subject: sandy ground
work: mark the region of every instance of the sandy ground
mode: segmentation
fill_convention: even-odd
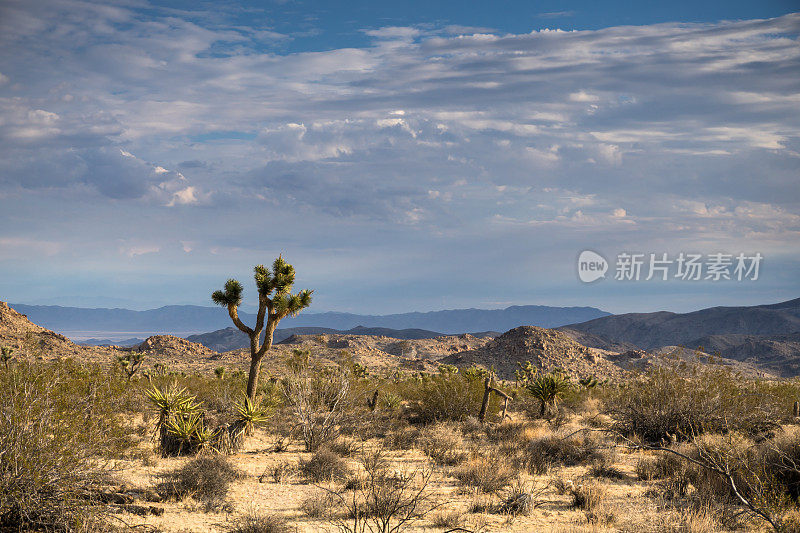
[[[621,479],[594,479],[607,490],[605,506],[615,517],[607,526],[590,523],[584,511],[572,508],[572,496],[558,493],[552,483],[557,478],[579,482],[584,479],[587,469],[583,466],[556,469],[543,476],[522,475],[526,483],[551,484],[538,498],[538,506],[527,516],[509,517],[505,515],[484,513],[470,513],[469,508],[475,500],[498,502],[496,497],[478,494],[459,485],[448,467],[435,467],[429,486],[434,501],[441,506],[422,521],[417,522],[407,531],[443,531],[447,528],[433,526],[431,521],[436,512],[459,511],[463,516],[462,528],[472,531],[548,532],[621,531],[639,532],[690,531],[680,526],[680,514],[673,510],[665,510],[655,498],[644,495],[653,483],[639,481],[635,474],[635,466],[642,452],[616,454],[615,465],[625,476]],[[166,509],[163,516],[141,517],[119,511],[116,516],[131,525],[148,525],[166,532],[216,532],[229,530],[238,516],[250,512],[281,515],[289,519],[289,523],[297,532],[338,531],[332,523],[323,519],[311,519],[300,509],[304,501],[326,491],[304,479],[297,471],[276,483],[268,472],[259,482],[260,476],[282,462],[297,465],[299,461],[310,457],[299,444],[294,444],[285,451],[273,452],[275,437],[264,431],[256,431],[239,453],[231,456],[231,460],[244,476],[233,483],[225,504],[212,511],[207,511],[202,503],[192,500],[152,504]],[[145,457],[118,462],[116,479],[130,487],[152,487],[157,483],[156,474],[174,469],[190,459],[184,458],[162,458],[152,453],[152,444],[148,441],[141,444]],[[433,467],[428,458],[418,450],[390,452],[393,468],[409,471]],[[359,468],[356,459],[347,459],[353,468]]]

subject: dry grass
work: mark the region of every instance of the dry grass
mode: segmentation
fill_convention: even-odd
[[[453,466],[460,464],[467,460],[469,454],[463,449],[464,443],[458,427],[452,424],[438,424],[428,426],[421,431],[418,441],[422,450],[438,465]]]
[[[433,527],[440,528],[447,530],[452,530],[465,527],[466,519],[463,513],[456,510],[441,510],[433,513],[431,516],[430,522]]]
[[[602,455],[599,450],[599,444],[590,436],[580,434],[562,438],[555,435],[550,435],[535,439],[530,442],[526,451],[526,466],[531,474],[546,474],[552,466],[572,466],[586,464],[601,459]]]

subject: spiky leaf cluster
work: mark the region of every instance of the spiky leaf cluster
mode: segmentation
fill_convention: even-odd
[[[212,295],[212,301],[218,305],[229,307],[238,307],[242,301],[243,287],[236,279],[228,279],[223,290],[217,290]]]
[[[532,396],[541,402],[542,406],[542,412],[544,412],[546,406],[555,406],[558,397],[569,389],[569,380],[562,374],[554,372],[548,374],[538,375],[527,383],[526,388]]]
[[[271,415],[270,410],[261,406],[259,402],[255,402],[245,395],[242,400],[236,402],[235,407],[239,420],[244,423],[251,424],[263,423],[270,419]]]
[[[267,296],[271,296],[274,292],[276,296],[286,295],[290,292],[295,280],[295,271],[293,265],[286,263],[280,255],[273,263],[272,272],[263,265],[258,265],[254,268],[255,276],[255,281],[260,295]]]
[[[149,389],[145,390],[145,394],[154,406],[156,411],[159,415],[159,424],[163,424],[173,413],[187,414],[196,412],[202,404],[195,401],[196,396],[190,396],[187,392],[186,388],[179,389],[172,387],[165,389],[160,389],[152,385]]]
[[[179,446],[178,455],[183,450],[195,452],[209,445],[216,435],[217,432],[207,427],[199,413],[195,412],[181,413],[174,414],[164,422],[164,426],[169,434],[179,441]]]

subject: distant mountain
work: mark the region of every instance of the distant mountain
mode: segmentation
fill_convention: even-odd
[[[290,339],[295,335],[319,335],[323,334],[344,335],[359,335],[380,336],[403,340],[431,339],[446,336],[441,333],[418,329],[409,329],[399,330],[388,328],[368,328],[361,325],[347,330],[338,330],[329,328],[313,327],[279,328],[274,332],[273,343],[281,343]],[[201,344],[219,352],[245,348],[249,347],[249,339],[245,334],[233,327],[202,334],[186,336],[187,340]],[[500,334],[495,332],[481,332],[472,335],[480,338],[487,337],[493,337]]]
[[[520,325],[532,325],[549,328],[598,318],[610,314],[595,308],[585,307],[514,306],[504,309],[489,310],[467,309],[407,313],[387,315],[363,315],[334,312],[317,313],[305,312],[293,318],[285,318],[281,325],[289,328],[302,327],[318,327],[339,330],[347,330],[360,326],[375,328],[404,329],[421,329],[449,334],[455,334],[472,331],[506,331]],[[81,331],[131,333],[149,332],[154,333],[207,332],[226,328],[232,326],[227,313],[219,307],[189,306],[168,306],[146,311],[135,311],[124,309],[91,309],[70,307],[12,304],[15,309],[28,316],[31,320],[48,328],[68,334]],[[256,320],[253,314],[241,312],[240,316],[246,323],[252,323]]]
[[[689,349],[702,347],[703,351],[739,361],[746,361],[786,376],[800,375],[800,298],[775,304],[743,307],[715,307],[689,313],[678,314],[669,312],[635,313],[608,316],[559,328],[579,342],[589,346],[607,349],[632,345],[644,349],[651,350],[666,346],[683,346]]]

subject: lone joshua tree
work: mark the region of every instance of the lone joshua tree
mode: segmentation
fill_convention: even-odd
[[[274,262],[271,271],[263,265],[254,266],[254,277],[258,292],[259,303],[255,327],[251,328],[242,323],[238,315],[238,307],[241,303],[243,290],[242,286],[236,279],[228,279],[223,290],[217,290],[212,295],[213,303],[226,307],[235,326],[250,337],[251,362],[247,387],[247,395],[253,402],[255,399],[262,359],[272,345],[274,332],[280,320],[289,315],[293,316],[311,304],[313,290],[303,290],[295,294],[290,293],[295,280],[295,271],[293,266],[287,263],[279,256]],[[265,331],[263,345],[261,341],[261,333]]]

